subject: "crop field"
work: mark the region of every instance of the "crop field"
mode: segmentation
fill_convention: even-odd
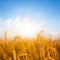
[[[4,37],[6,37],[4,39],[0,39],[0,60],[60,60],[60,39],[59,38],[55,39],[52,39],[52,37],[45,37],[41,34],[39,34],[38,33],[37,38],[32,39],[28,38],[23,38],[19,36],[15,36],[14,38],[8,39],[6,35],[6,33]]]

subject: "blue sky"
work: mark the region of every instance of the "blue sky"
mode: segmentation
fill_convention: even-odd
[[[33,21],[43,24],[42,25],[41,29],[44,29],[49,32],[60,32],[60,0],[0,0],[0,20],[3,22],[4,22],[3,24],[2,22],[2,25],[0,27],[1,27],[0,30],[2,30],[2,28],[5,28],[4,26],[6,26],[4,24],[5,22],[7,20],[11,18],[14,18],[19,17],[24,18],[26,16],[30,18],[32,22]]]

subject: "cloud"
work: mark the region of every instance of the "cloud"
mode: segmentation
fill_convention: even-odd
[[[0,17],[0,37],[4,37],[4,33],[7,29],[7,36],[9,37],[13,37],[17,35],[19,35],[25,37],[36,37],[37,33],[41,30],[45,29],[46,31],[45,30],[46,33],[45,34],[49,35],[47,34],[53,34],[51,35],[55,37],[57,34],[57,32],[56,34],[53,30],[53,32],[51,31],[47,31],[48,27],[47,29],[45,25],[47,24],[45,21],[43,22],[40,21],[39,23],[38,20],[33,20],[29,17],[27,16],[21,17],[17,16],[19,17],[12,18],[8,18],[4,19]],[[58,33],[59,33],[59,32],[58,31]]]
[[[40,31],[41,27],[41,25],[43,25],[42,21],[40,24],[38,21],[34,21],[29,18],[31,17],[25,16],[25,17],[21,18],[23,17],[18,17],[6,19],[1,19],[0,22],[0,32],[1,34],[4,33],[5,29],[6,31],[7,29],[8,37],[12,37],[16,35],[24,36],[27,37],[31,37],[36,36],[37,32]]]

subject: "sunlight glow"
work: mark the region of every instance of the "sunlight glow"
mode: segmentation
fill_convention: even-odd
[[[28,22],[24,24],[23,25],[21,31],[22,36],[27,37],[32,37],[36,35],[34,34],[37,34],[38,29],[37,31],[38,28],[38,25],[36,23],[36,25],[31,23],[30,21],[30,23]],[[20,29],[19,28],[19,30],[20,30]]]
[[[25,17],[21,19],[21,17],[17,17],[13,18],[7,19],[3,22],[1,23],[4,23],[4,27],[0,29],[2,29],[2,31],[8,30],[7,31],[8,37],[12,37],[18,35],[24,37],[31,37],[29,38],[33,37],[37,37],[36,36],[38,32],[39,30],[40,32],[41,27],[41,23],[39,23],[30,19],[29,17]],[[2,26],[2,25],[1,24],[1,26]]]

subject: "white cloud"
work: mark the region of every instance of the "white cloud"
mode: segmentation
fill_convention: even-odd
[[[2,34],[3,31],[3,34],[6,29],[8,33],[8,36],[12,37],[13,36],[18,34],[19,35],[27,37],[31,37],[36,36],[37,32],[40,31],[41,25],[43,25],[42,22],[40,23],[36,21],[31,20],[29,17],[25,16],[24,18],[19,17],[11,18],[3,20],[0,20],[0,24],[1,22],[0,27],[0,33]]]
[[[30,18],[26,16],[23,18],[24,23],[25,22],[27,21],[30,20]]]
[[[9,18],[11,19],[7,19],[4,21],[4,25],[9,26],[9,23],[10,25],[13,21],[13,18]]]
[[[6,19],[0,18],[0,37],[4,37],[4,33],[6,29],[7,31],[8,38],[9,37],[15,37],[13,36],[18,35],[26,37],[35,37],[40,30],[43,30],[44,27],[46,30],[45,26],[46,28],[45,24],[46,26],[46,22],[38,22],[36,19],[35,21],[30,18],[31,17],[26,16],[24,17],[22,19],[22,17],[8,18]],[[57,33],[45,30],[47,31],[46,34],[47,32],[47,36],[48,34],[52,34],[52,37],[54,34],[54,38],[57,34]]]

